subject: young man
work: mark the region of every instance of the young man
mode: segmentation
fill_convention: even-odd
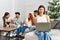
[[[24,26],[24,23],[21,17],[19,12],[15,12],[15,16],[16,15],[14,19],[15,23],[15,25],[17,25],[18,30],[16,31],[14,37],[16,35],[23,34],[24,33],[26,28],[28,28],[28,26]]]
[[[15,16],[14,20],[16,23],[20,25],[22,21],[21,16],[19,12],[15,12]]]
[[[38,10],[34,10],[34,17],[37,17],[38,13]]]

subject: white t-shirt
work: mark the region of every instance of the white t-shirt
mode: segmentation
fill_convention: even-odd
[[[4,20],[6,21],[4,22],[10,22],[12,20],[9,18]]]
[[[29,27],[33,26],[32,25],[32,22],[27,20],[29,19],[27,18],[26,20],[28,28]]]

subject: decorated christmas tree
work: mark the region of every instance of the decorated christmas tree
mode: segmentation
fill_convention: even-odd
[[[57,19],[59,17],[60,9],[60,0],[52,0],[54,1],[50,2],[49,1],[48,10],[50,17],[51,18]]]

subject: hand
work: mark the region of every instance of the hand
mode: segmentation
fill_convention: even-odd
[[[7,29],[9,26],[10,25],[6,25]]]
[[[27,27],[30,29],[32,27]]]
[[[19,35],[22,35],[22,32],[20,32]]]

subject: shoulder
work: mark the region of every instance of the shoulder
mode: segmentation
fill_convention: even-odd
[[[47,15],[45,15],[48,23],[49,21],[50,23],[50,17]]]
[[[49,16],[47,15],[44,16],[47,18],[49,18]]]
[[[36,18],[36,19],[39,18],[40,18],[39,14]]]

